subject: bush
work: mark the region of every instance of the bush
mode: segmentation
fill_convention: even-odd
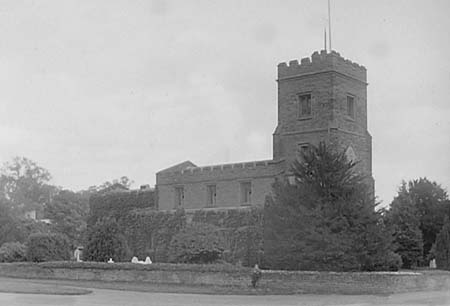
[[[224,250],[224,242],[222,237],[218,228],[212,225],[201,223],[195,223],[195,222],[188,225],[172,238],[169,250],[169,261],[181,263],[212,263],[218,260],[221,256]]]
[[[370,267],[365,267],[365,269],[363,270],[370,271],[398,271],[402,266],[403,265],[402,256],[398,254],[391,251],[387,252],[387,254],[383,254],[383,256],[373,258],[372,266],[371,264]]]
[[[104,262],[112,258],[115,262],[128,261],[131,259],[130,252],[125,238],[120,231],[115,219],[108,218],[106,219],[101,219],[89,230],[88,234],[87,243],[84,254],[84,259],[90,261]]]
[[[27,242],[27,251],[26,256],[29,261],[37,262],[66,260],[70,259],[71,254],[70,245],[68,239],[65,235],[59,234],[36,233],[30,235]]]
[[[3,244],[0,248],[0,262],[14,262],[25,261],[26,259],[26,247],[25,245],[18,242],[8,242]]]

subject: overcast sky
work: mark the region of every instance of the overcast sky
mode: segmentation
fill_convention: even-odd
[[[155,172],[186,159],[198,165],[218,164],[272,158],[272,134],[275,130],[277,102],[276,67],[278,63],[308,56],[323,48],[323,29],[327,22],[327,0],[277,0],[177,1],[173,0],[137,1],[20,1],[0,1],[0,163],[18,155],[28,157],[49,170],[53,177],[52,183],[76,191],[125,175],[136,181],[135,187],[144,184],[155,185]],[[368,113],[369,131],[373,137],[373,171],[377,194],[384,204],[390,203],[401,181],[425,176],[450,190],[450,1],[444,0],[370,0],[332,0],[332,48],[368,69]]]

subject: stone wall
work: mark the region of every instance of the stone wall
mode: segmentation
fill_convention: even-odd
[[[175,189],[177,187],[183,187],[184,191],[184,198],[182,208],[187,209],[193,209],[209,207],[207,192],[208,185],[216,185],[216,200],[215,207],[238,207],[243,205],[260,206],[264,205],[265,197],[271,193],[271,186],[276,176],[283,172],[282,162],[266,161],[257,161],[251,162],[201,167],[192,167],[186,170],[170,172],[161,172],[157,174],[157,185],[159,210],[169,210],[177,208]],[[241,194],[241,183],[249,182],[252,188],[251,203],[242,203]]]
[[[135,282],[142,283],[183,285],[198,286],[213,286],[247,288],[250,286],[251,268],[213,266],[156,264],[146,265],[123,263],[108,264],[104,263],[72,263],[57,262],[53,263],[0,263],[0,276],[33,279],[60,279],[67,280]],[[284,271],[263,271],[258,287],[261,291],[291,294],[385,294],[420,291],[450,290],[450,272],[444,271],[356,273],[305,272],[299,271],[292,272]]]

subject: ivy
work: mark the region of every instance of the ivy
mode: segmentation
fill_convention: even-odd
[[[90,211],[90,215],[87,223],[92,226],[96,223],[99,218],[107,217],[120,218],[128,214],[132,209],[155,208],[156,204],[155,198],[156,196],[154,190],[134,190],[132,191],[114,191],[106,193],[98,193],[91,196],[89,201]]]

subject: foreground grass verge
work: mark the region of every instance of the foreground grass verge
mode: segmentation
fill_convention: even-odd
[[[0,292],[7,293],[37,294],[58,295],[82,295],[91,293],[92,291],[87,289],[78,287],[79,286],[71,287],[69,283],[65,285],[60,281],[55,281],[51,283],[48,283],[38,280],[20,279],[12,278],[0,278]]]
[[[0,277],[0,292],[11,293],[57,294],[58,295],[71,295],[88,294],[92,292],[90,289],[102,289],[126,291],[161,293],[177,293],[200,294],[223,295],[263,295],[267,294],[274,295],[283,295],[294,294],[288,290],[272,290],[265,288],[253,288],[249,286],[248,288],[205,285],[200,286],[196,285],[164,284],[159,284],[132,282],[126,282],[96,281],[39,279],[27,279],[7,277]],[[23,286],[24,282],[28,285]]]

